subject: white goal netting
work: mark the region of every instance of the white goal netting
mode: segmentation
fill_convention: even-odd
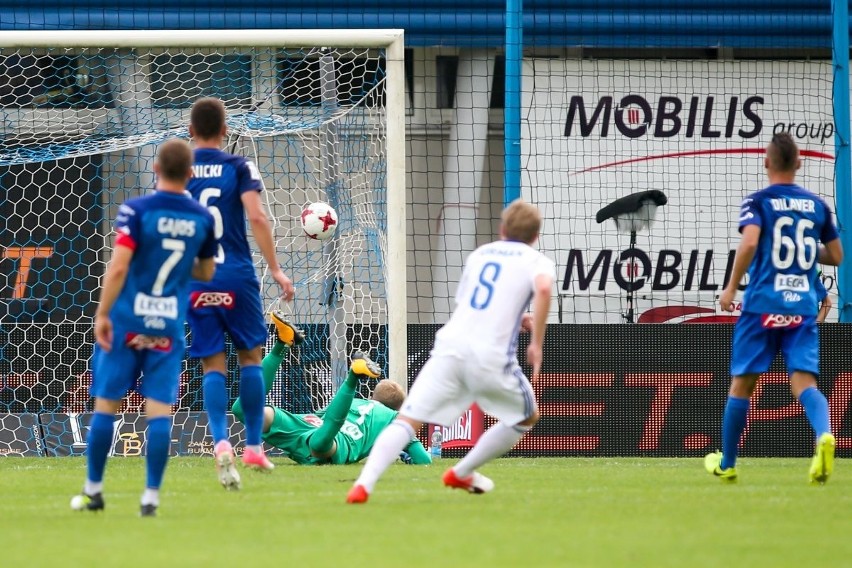
[[[170,137],[187,137],[189,107],[200,96],[216,96],[226,103],[230,136],[224,149],[253,159],[261,172],[266,190],[262,194],[271,218],[280,263],[296,285],[296,300],[289,306],[277,301],[277,288],[258,254],[257,265],[267,309],[280,309],[307,332],[308,341],[292,353],[281,369],[268,401],[300,413],[323,408],[347,370],[349,353],[357,349],[371,353],[388,374],[390,357],[388,291],[390,263],[388,210],[389,152],[403,152],[388,145],[388,51],[380,44],[363,47],[94,47],[76,43],[77,47],[0,47],[0,118],[5,136],[0,137],[0,212],[7,223],[0,239],[5,284],[0,310],[3,350],[0,359],[0,414],[35,413],[60,446],[69,446],[73,427],[50,424],[91,409],[88,393],[92,316],[97,305],[100,279],[111,254],[111,227],[119,203],[153,189],[152,161],[157,144]],[[324,242],[309,239],[300,231],[299,214],[306,204],[317,201],[329,202],[338,212],[339,226],[334,238]],[[190,359],[181,378],[180,398],[176,410],[189,417],[202,410],[200,365]],[[124,411],[139,412],[140,399],[130,396]],[[233,400],[238,382],[231,381]]]

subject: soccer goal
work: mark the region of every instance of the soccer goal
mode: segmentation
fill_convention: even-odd
[[[0,360],[0,413],[56,413],[85,412],[88,404],[88,363],[92,348],[91,328],[99,284],[112,250],[111,226],[119,203],[153,189],[152,161],[159,143],[170,137],[187,137],[189,106],[200,96],[216,96],[226,103],[230,136],[225,149],[252,159],[261,173],[281,265],[297,286],[293,305],[278,303],[276,287],[258,254],[257,263],[267,310],[280,309],[308,333],[308,340],[283,367],[269,400],[303,413],[323,407],[347,371],[349,354],[357,349],[369,352],[383,367],[387,377],[406,384],[406,244],[403,32],[399,30],[208,30],[202,31],[95,31],[5,32],[0,39],[0,178],[2,215],[7,226],[0,237],[5,281],[0,316],[3,345]],[[333,205],[340,219],[334,238],[321,242],[304,236],[298,217],[305,204],[319,201]],[[191,361],[183,376],[178,411],[201,411],[200,370]]]

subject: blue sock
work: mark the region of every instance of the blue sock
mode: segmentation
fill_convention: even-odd
[[[829,409],[827,401],[824,395],[815,387],[809,387],[802,392],[799,398],[800,402],[804,408],[807,417],[817,437],[825,433],[830,433]]]
[[[212,371],[205,374],[203,378],[203,392],[205,407],[208,417],[209,430],[213,439],[214,445],[220,441],[228,439],[228,434],[226,414],[228,401],[228,395],[226,385],[226,378],[224,374],[216,371]]]
[[[97,483],[102,482],[107,459],[113,440],[113,433],[114,415],[95,411],[90,424],[87,439],[87,477],[89,481]]]
[[[246,445],[260,445],[263,423],[263,417],[265,402],[265,392],[261,366],[254,365],[241,367],[240,386],[240,392],[239,396],[245,417],[244,422],[246,430]]]
[[[746,419],[749,406],[749,399],[740,398],[734,397],[729,395],[727,401],[723,417],[722,430],[722,449],[723,457],[720,465],[721,469],[726,469],[735,466],[738,452],[739,443],[746,425]]]
[[[146,467],[147,479],[146,488],[157,489],[161,485],[169,454],[171,442],[172,420],[170,416],[161,416],[154,418],[149,418],[147,426],[147,444]]]

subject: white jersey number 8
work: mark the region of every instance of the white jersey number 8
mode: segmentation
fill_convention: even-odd
[[[486,309],[490,303],[493,296],[494,286],[500,274],[501,264],[493,262],[487,262],[482,268],[478,278],[478,282],[473,291],[470,301],[470,306],[475,309],[480,310]]]

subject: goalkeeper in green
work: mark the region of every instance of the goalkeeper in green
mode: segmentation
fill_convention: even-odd
[[[356,463],[368,455],[381,431],[395,419],[405,396],[401,386],[388,379],[379,381],[370,400],[354,398],[360,380],[380,377],[380,368],[363,353],[355,352],[347,377],[326,408],[311,414],[295,414],[283,409],[269,406],[265,407],[262,438],[267,443],[284,451],[287,457],[300,464],[345,464]],[[271,318],[276,327],[277,339],[272,349],[262,360],[262,373],[266,393],[270,391],[279,368],[292,345],[300,343],[305,339],[301,332],[277,313],[273,313]],[[405,448],[401,457],[407,464],[431,464],[431,458],[421,443],[415,437]],[[241,423],[245,419],[239,397],[232,406],[232,412]]]

